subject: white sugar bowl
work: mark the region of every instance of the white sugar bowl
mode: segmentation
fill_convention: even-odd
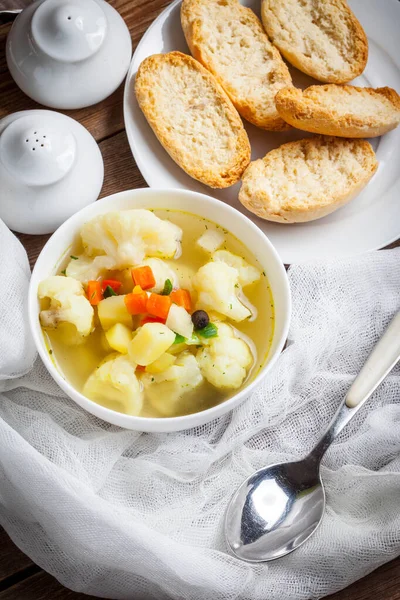
[[[31,110],[14,113],[0,120],[0,217],[11,229],[21,233],[36,234],[52,233],[73,214],[97,199],[103,183],[104,171],[103,159],[97,143],[88,131],[74,119],[52,111],[44,110]]]
[[[7,64],[13,78],[22,91],[36,101],[46,106],[61,109],[76,109],[95,104],[112,94],[122,82],[129,67],[132,51],[131,37],[125,22],[116,10],[103,0],[37,0],[25,8],[15,21],[7,39],[6,50]]]

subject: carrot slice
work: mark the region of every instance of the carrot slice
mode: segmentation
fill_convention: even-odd
[[[165,324],[166,320],[165,318],[155,317],[146,316],[141,320],[140,325],[142,326],[147,323],[160,323]]]
[[[144,372],[146,367],[141,365],[136,365],[136,371],[143,372]]]
[[[138,293],[130,293],[125,296],[124,301],[128,312],[133,315],[143,314],[147,312],[147,293],[142,290]]]
[[[108,286],[112,288],[113,291],[117,293],[121,287],[123,283],[117,280],[110,279],[106,279],[101,282],[101,288],[103,293]]]
[[[153,293],[151,293],[147,300],[147,311],[150,315],[158,317],[165,319],[168,317],[169,310],[172,302],[170,296],[165,296]]]
[[[140,285],[143,290],[149,289],[155,286],[156,282],[151,267],[147,266],[136,267],[131,269],[132,278],[135,285]]]
[[[178,305],[184,307],[188,311],[190,311],[192,305],[191,300],[191,296],[189,291],[185,289],[179,289],[177,290],[173,290],[170,295],[172,302]]]
[[[87,297],[90,303],[90,304],[94,306],[99,304],[102,299],[102,294],[101,285],[100,281],[92,280],[88,282],[87,289]]]

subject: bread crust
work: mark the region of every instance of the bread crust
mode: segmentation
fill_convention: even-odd
[[[213,188],[224,188],[237,183],[250,160],[250,144],[241,119],[229,98],[213,76],[194,58],[180,52],[153,55],[145,59],[140,65],[136,76],[135,91],[139,105],[152,129],[162,145],[176,163],[188,174],[195,179]],[[229,156],[225,161],[221,159],[213,140],[219,143],[218,131],[211,131],[218,118],[223,124],[224,145]],[[173,88],[175,84],[180,85],[187,94],[188,102],[179,110],[175,110],[176,101],[182,99],[174,97]],[[155,94],[155,88],[160,82],[161,76],[168,88],[163,95],[159,90]],[[188,72],[193,75],[194,87],[189,89],[186,84]],[[205,108],[208,112],[207,128],[201,121]],[[215,133],[214,139],[209,133]],[[198,123],[198,131],[194,125]]]
[[[299,129],[314,133],[341,137],[358,138],[369,138],[382,135],[394,129],[400,122],[400,98],[396,91],[387,87],[374,89],[343,85],[328,84],[320,86],[312,86],[302,91],[293,87],[280,90],[275,97],[276,106],[281,117],[291,125]],[[369,100],[369,110],[363,114],[363,104],[365,100]],[[349,104],[348,99],[351,99],[351,107]],[[327,98],[332,100],[327,104]]]
[[[242,186],[239,193],[239,200],[247,209],[263,219],[283,223],[300,223],[319,219],[333,212],[353,199],[365,186],[376,171],[378,164],[375,154],[370,144],[365,140],[354,140],[321,136],[286,143],[268,153],[264,158],[251,162],[242,177]],[[341,166],[346,172],[345,177],[340,171]]]
[[[236,0],[183,0],[181,7],[181,23],[187,43],[193,56],[211,72],[226,92],[242,117],[258,127],[273,131],[282,131],[291,128],[278,114],[274,102],[274,97],[278,88],[291,85],[290,73],[279,52],[270,42],[259,19],[252,10],[243,6]],[[229,45],[229,55],[225,54],[223,65],[220,61],[221,53],[212,52],[212,44],[224,43],[228,38],[231,43],[235,38],[236,46]],[[245,52],[249,44],[252,44],[252,63],[248,63]],[[219,7],[220,21],[210,18],[210,11]],[[255,53],[264,69],[255,70],[254,63]],[[222,10],[226,8],[227,18],[222,18]],[[247,78],[251,72],[251,85]],[[227,59],[229,63],[229,69],[225,68]],[[262,100],[260,90],[264,92]]]
[[[345,0],[262,0],[261,11],[262,22],[271,40],[290,64],[312,77],[323,82],[340,84],[349,82],[364,71],[368,58],[368,41],[364,30]]]

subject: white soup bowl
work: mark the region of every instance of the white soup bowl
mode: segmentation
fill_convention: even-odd
[[[96,416],[112,424],[129,429],[148,432],[168,432],[182,430],[202,425],[230,411],[246,399],[252,391],[269,372],[283,349],[287,337],[291,311],[291,300],[289,286],[285,268],[274,247],[262,231],[249,219],[232,207],[208,196],[195,192],[183,190],[162,190],[146,188],[123,192],[112,195],[86,207],[71,217],[57,229],[44,247],[37,261],[32,274],[29,292],[29,317],[32,334],[40,356],[50,374],[64,392],[81,407]],[[126,415],[100,405],[86,397],[74,388],[57,368],[49,355],[44,336],[39,320],[40,309],[37,294],[39,283],[45,278],[58,272],[61,265],[70,252],[83,224],[97,215],[108,212],[135,208],[181,210],[207,219],[227,229],[243,243],[257,259],[266,273],[273,297],[275,309],[275,325],[272,343],[266,362],[252,381],[230,398],[209,409],[189,415],[165,418],[149,418]]]

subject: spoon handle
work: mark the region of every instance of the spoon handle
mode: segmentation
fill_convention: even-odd
[[[393,319],[382,337],[373,349],[367,360],[348,391],[345,400],[346,404],[349,408],[353,408],[365,402],[395,365],[400,358],[400,311]]]
[[[397,313],[367,359],[364,365],[352,384],[338,410],[323,436],[309,455],[309,459],[313,462],[319,462],[325,452],[333,441],[370,396],[399,360],[400,356],[400,313]]]

